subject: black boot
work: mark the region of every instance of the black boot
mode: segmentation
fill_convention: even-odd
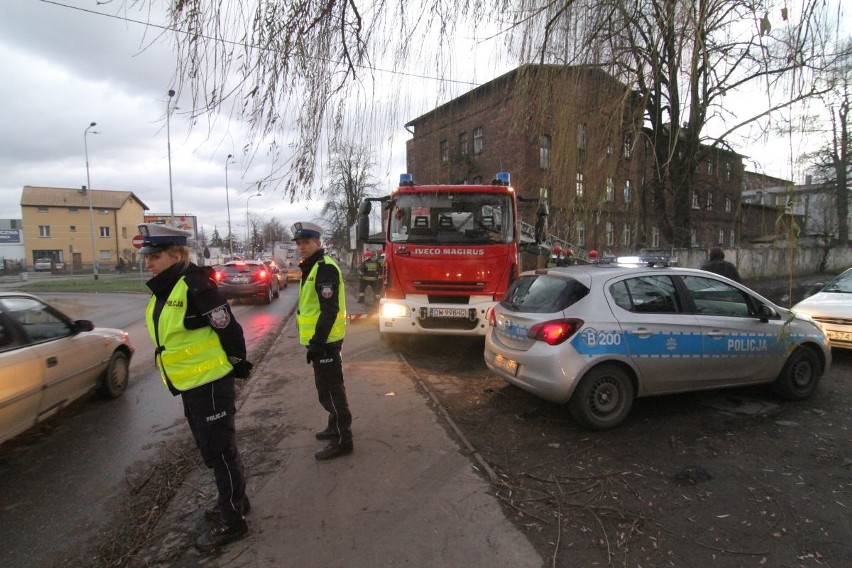
[[[330,427],[328,427],[324,430],[315,432],[315,438],[319,440],[330,440],[339,437],[339,433],[334,430]]]
[[[246,522],[242,517],[241,519],[228,523],[221,521],[217,522],[211,529],[199,536],[195,544],[196,549],[203,553],[212,553],[219,547],[242,538],[248,533],[248,527]]]
[[[208,508],[205,512],[205,518],[209,521],[218,521],[220,518],[220,513],[221,513],[218,501],[212,507]],[[251,510],[251,505],[249,500],[247,496],[244,496],[243,501],[242,511],[241,511],[243,515],[247,515]]]
[[[339,443],[335,442],[331,443],[321,450],[315,453],[315,459],[320,461],[333,459],[345,455],[352,453],[354,449],[353,442],[350,440]]]

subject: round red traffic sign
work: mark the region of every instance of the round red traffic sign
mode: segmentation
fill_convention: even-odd
[[[136,249],[140,249],[142,247],[143,243],[143,236],[141,235],[136,235],[132,240],[132,244]]]

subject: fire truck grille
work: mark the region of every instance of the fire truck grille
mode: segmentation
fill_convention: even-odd
[[[431,281],[420,280],[412,282],[413,286],[420,292],[427,292],[431,290],[454,291],[474,293],[481,293],[487,286],[486,282],[476,281]]]

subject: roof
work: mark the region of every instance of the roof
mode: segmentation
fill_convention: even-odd
[[[144,211],[149,209],[132,191],[105,190],[86,190],[70,188],[36,187],[27,185],[23,187],[20,206],[44,206],[89,208],[89,195],[91,194],[92,207],[99,209],[120,209],[129,200],[134,200],[139,203]]]

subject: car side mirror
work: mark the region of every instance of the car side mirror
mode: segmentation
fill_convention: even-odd
[[[776,311],[769,306],[762,304],[759,310],[759,318],[761,322],[765,323],[769,321],[769,320],[777,315]]]
[[[89,332],[94,330],[95,326],[91,321],[87,320],[77,320],[73,322],[73,326],[72,328],[75,333],[85,332]]]

